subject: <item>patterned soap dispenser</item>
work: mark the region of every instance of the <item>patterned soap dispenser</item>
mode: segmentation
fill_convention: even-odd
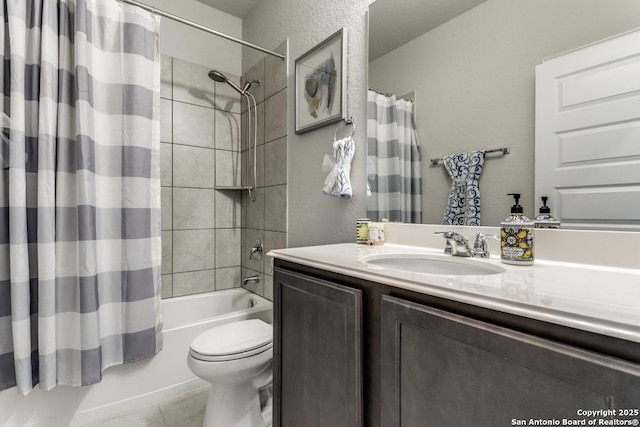
[[[541,196],[543,206],[540,207],[538,216],[536,216],[534,220],[535,228],[543,228],[556,229],[560,228],[561,222],[551,215],[551,209],[547,205],[548,196]]]
[[[508,193],[514,197],[515,203],[511,208],[511,215],[504,220],[501,224],[501,260],[503,263],[517,265],[532,265],[534,262],[534,222],[532,221],[523,214],[523,208],[519,203],[520,193]]]

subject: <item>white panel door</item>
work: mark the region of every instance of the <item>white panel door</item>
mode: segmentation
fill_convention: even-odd
[[[536,67],[535,180],[536,201],[542,196],[548,196],[552,212],[561,219],[564,227],[589,229],[640,230],[640,31],[634,31],[549,59]]]

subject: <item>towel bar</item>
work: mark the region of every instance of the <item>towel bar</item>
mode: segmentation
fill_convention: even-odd
[[[484,151],[487,153],[501,152],[503,155],[510,154],[510,147],[501,147],[503,148],[498,148]],[[431,158],[430,161],[432,165],[436,165],[440,163],[442,160],[442,158]]]

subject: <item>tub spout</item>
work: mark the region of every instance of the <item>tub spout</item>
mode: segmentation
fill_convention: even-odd
[[[259,275],[255,275],[253,276],[245,277],[243,280],[243,285],[245,285],[248,283],[258,283],[260,282],[260,278]]]

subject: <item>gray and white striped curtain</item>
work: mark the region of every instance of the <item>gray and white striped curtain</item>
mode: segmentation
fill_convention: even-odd
[[[415,127],[412,102],[391,96],[385,96],[369,89],[367,108],[368,113],[367,128],[368,143],[367,164],[367,181],[368,189],[367,216],[374,221],[385,219],[396,222],[422,223],[422,192],[421,149]]]
[[[10,119],[10,127],[2,129],[9,147],[0,179],[0,390],[15,386],[20,394],[27,394],[36,383],[46,391],[58,385],[86,385],[100,381],[104,368],[152,356],[162,348],[160,305],[160,243],[159,112],[160,65],[158,46],[159,19],[149,13],[113,0],[3,0],[0,34],[4,67],[0,67],[3,86],[2,110]]]

